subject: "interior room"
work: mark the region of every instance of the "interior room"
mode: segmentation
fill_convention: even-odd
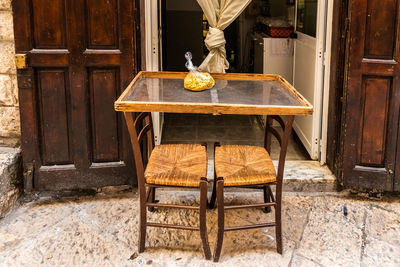
[[[288,159],[297,160],[305,160],[310,159],[324,161],[323,156],[324,145],[321,140],[323,136],[322,109],[324,76],[323,57],[326,46],[325,35],[326,23],[318,24],[318,20],[326,19],[325,5],[318,0],[253,0],[235,21],[224,30],[226,42],[226,53],[229,64],[228,72],[277,74],[283,77],[314,105],[314,115],[295,119],[293,136],[290,142]],[[158,4],[158,17],[160,42],[159,47],[159,69],[166,71],[186,71],[184,54],[189,50],[193,56],[193,63],[198,66],[209,52],[204,43],[208,30],[208,22],[202,10],[196,0],[161,0]],[[264,117],[256,116],[231,116],[185,115],[164,114],[164,119],[161,128],[163,143],[178,141],[188,142],[193,141],[220,141],[230,143],[251,143],[255,145],[262,145]]]

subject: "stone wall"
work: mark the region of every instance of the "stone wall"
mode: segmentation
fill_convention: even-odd
[[[22,187],[21,160],[20,150],[17,148],[0,147],[0,217],[15,203],[19,196],[22,191]]]
[[[15,51],[14,44],[13,21],[11,5],[11,0],[0,0],[0,146],[18,146],[20,141],[20,126],[18,102],[18,92],[16,74],[16,70],[14,60]]]

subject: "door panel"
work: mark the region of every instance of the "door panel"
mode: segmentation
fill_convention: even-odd
[[[118,1],[116,0],[105,1],[91,0],[86,0],[87,33],[87,40],[88,48],[118,48]]]
[[[92,135],[93,162],[104,162],[113,161],[115,162],[120,160],[119,149],[119,125],[117,113],[113,112],[114,108],[114,100],[120,94],[114,89],[119,88],[117,79],[119,75],[117,71],[112,69],[97,69],[89,71],[91,107]]]
[[[389,12],[396,10],[397,0],[389,0],[385,1],[368,1],[367,8],[366,34],[365,41],[365,58],[384,59],[393,59],[393,54],[395,46],[396,12]]]
[[[399,22],[398,18],[399,4],[398,0],[381,1],[377,0],[353,0],[350,7],[351,11],[350,41],[349,60],[348,83],[345,113],[344,156],[343,173],[345,186],[363,188],[386,190],[394,190],[395,166],[399,164],[396,158],[397,136],[399,123],[400,91],[399,80],[400,70],[398,62],[399,58]]]
[[[377,166],[384,167],[386,137],[387,133],[387,128],[389,100],[389,94],[391,90],[391,78],[380,78],[365,76],[364,75],[362,83],[363,93],[362,101],[363,105],[362,109],[363,109],[361,125],[361,131],[359,141],[359,149],[358,154],[360,163],[365,166]]]
[[[34,30],[34,47],[39,49],[52,48],[67,48],[66,15],[66,5],[65,0],[32,0],[33,32]]]
[[[322,57],[324,46],[326,14],[324,1],[310,0],[298,0],[296,6],[296,30],[298,38],[294,40],[294,56],[293,79],[293,86],[314,105],[314,112],[312,116],[300,117],[296,117],[293,127],[303,144],[312,159],[317,160],[319,157],[320,148],[319,144],[321,129],[321,107],[323,87],[322,79],[323,73]]]
[[[311,103],[315,103],[315,90],[316,60],[316,46],[315,48],[316,38],[300,33],[298,33],[298,37],[295,41],[294,58],[294,71],[293,84],[298,91]],[[314,127],[314,117],[316,117],[318,111],[314,111],[313,116],[296,116],[293,127],[312,159],[318,159],[318,143],[314,143],[314,139],[319,137],[313,132]]]
[[[18,71],[21,117],[22,147],[25,166],[33,164],[35,169],[33,185],[35,189],[44,190],[74,189],[135,183],[133,161],[126,128],[120,114],[114,111],[114,102],[133,77],[135,73],[136,41],[134,13],[134,2],[129,0],[96,1],[92,0],[23,0],[13,2],[16,48],[16,52],[27,54],[29,68]]]
[[[39,99],[38,103],[39,107],[41,132],[40,136],[41,144],[41,157],[43,165],[64,164],[68,164],[72,163],[71,147],[70,138],[71,134],[70,127],[70,118],[68,92],[67,94],[68,86],[67,78],[68,73],[64,70],[50,69],[45,70],[38,70],[37,74]]]

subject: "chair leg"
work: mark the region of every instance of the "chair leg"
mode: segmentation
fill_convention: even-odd
[[[139,232],[139,253],[140,253],[144,252],[145,248],[146,233],[147,221],[147,217],[146,200],[146,196],[142,194],[140,197],[140,213]],[[146,192],[145,189],[144,192]]]
[[[209,209],[213,209],[215,208],[216,196],[216,189],[217,179],[215,176],[214,179],[212,193],[211,197],[208,207]]]
[[[218,180],[216,176],[215,159],[215,155],[216,147],[219,147],[221,143],[217,142],[215,143],[214,144],[214,179],[212,193],[210,201],[208,207],[209,209],[213,209],[215,208],[216,196],[216,192],[217,180]]]
[[[150,203],[154,203],[159,202],[155,200],[156,190],[156,188],[154,187],[150,187],[150,195],[149,199]],[[148,207],[148,211],[150,212],[154,212],[155,208],[153,207]]]
[[[264,203],[267,203],[272,201],[272,197],[271,199],[270,194],[268,188],[269,186],[268,185],[264,185],[263,187],[264,199]],[[264,210],[265,213],[270,213],[271,211],[271,207],[265,207]]]
[[[282,234],[282,230],[281,213],[281,201],[279,200],[277,200],[277,204],[275,208],[275,213],[276,231],[276,237],[277,251],[279,254],[283,254]]]
[[[224,187],[224,183],[223,179],[219,178],[216,185],[217,204],[218,214],[218,225],[217,242],[215,247],[214,256],[214,262],[218,262],[219,260],[222,248],[224,233],[224,197],[223,193]]]
[[[209,260],[211,259],[211,253],[208,240],[208,236],[206,222],[207,197],[208,185],[207,181],[203,178],[200,182],[200,233],[201,239],[202,241],[204,254],[206,259]]]

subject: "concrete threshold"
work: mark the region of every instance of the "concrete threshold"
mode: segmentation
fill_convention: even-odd
[[[287,161],[285,165],[284,179],[284,183],[283,190],[287,192],[332,192],[336,191],[336,178],[326,165],[321,165],[318,161],[308,160],[295,160],[291,161]],[[277,167],[278,163],[277,161],[274,161],[274,165]]]

